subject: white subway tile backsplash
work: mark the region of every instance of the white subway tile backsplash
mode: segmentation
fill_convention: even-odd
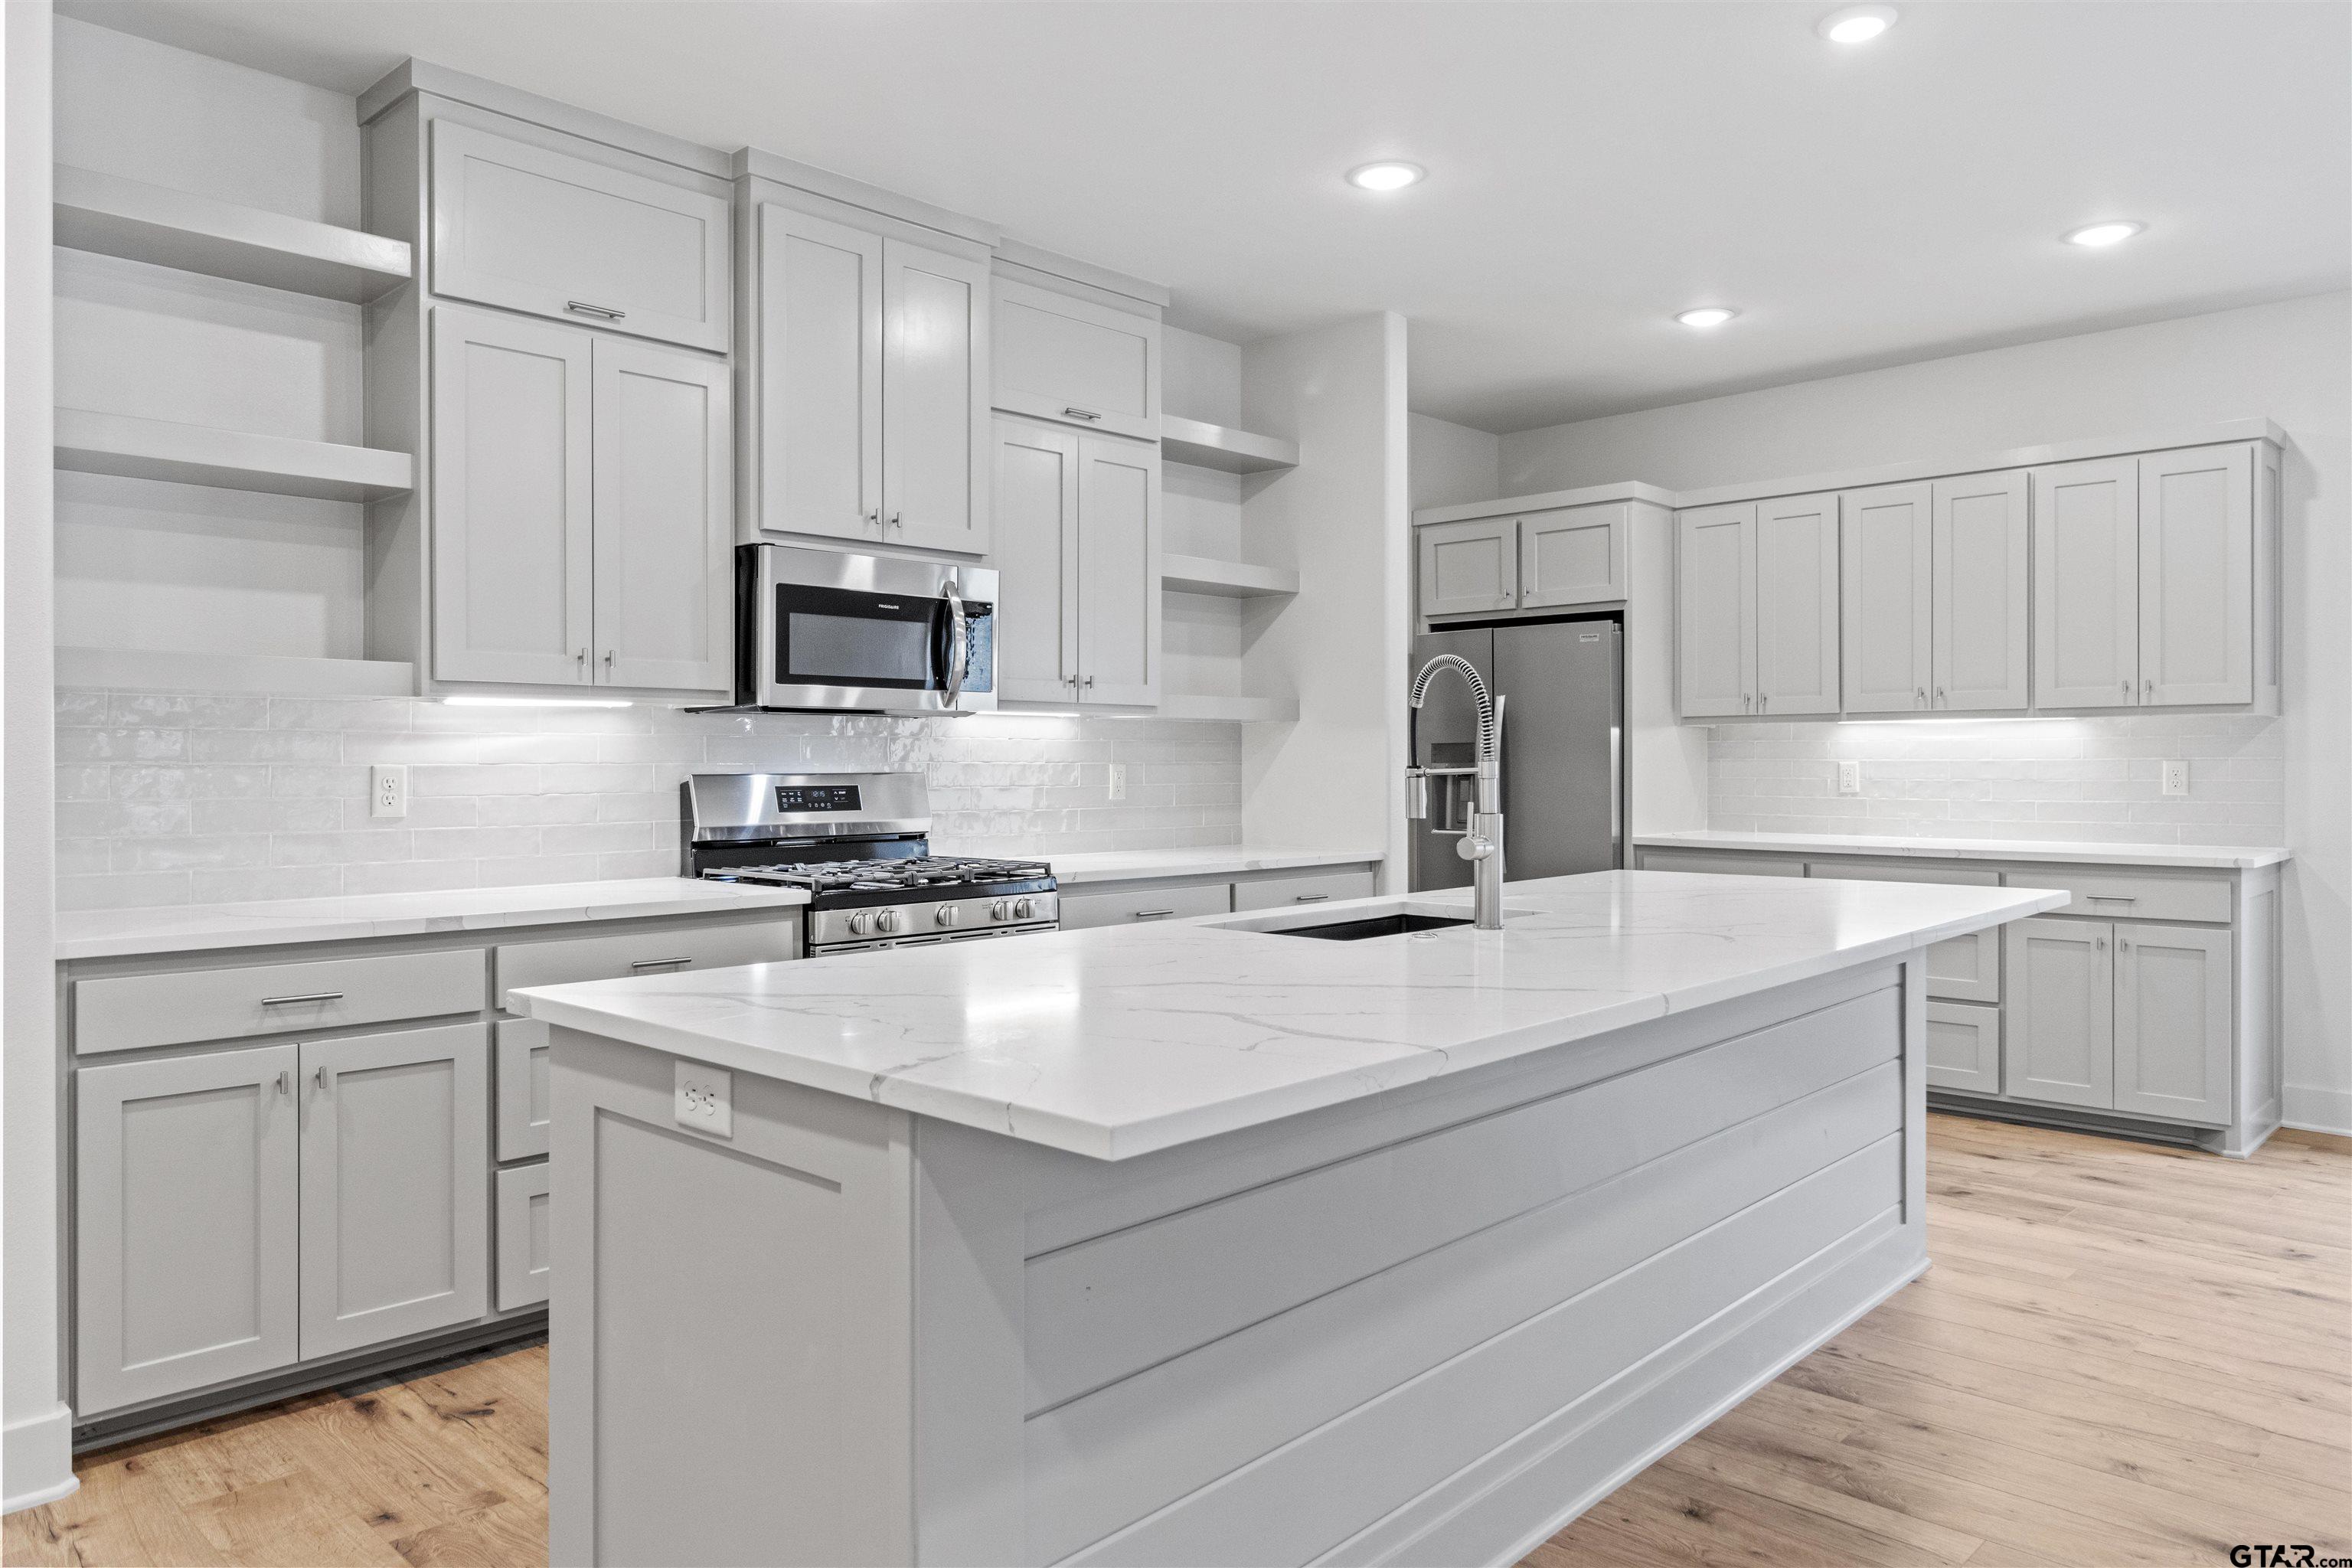
[[[2283,732],[2278,719],[2221,715],[2131,714],[2103,718],[1962,723],[1798,723],[1715,727],[1710,735],[1710,826],[1717,830],[2171,843],[2284,843],[2285,831]],[[2160,763],[2189,759],[2192,790],[2187,798],[2160,797]],[[1837,761],[1861,762],[1862,795],[1835,795]]]
[[[57,699],[60,907],[82,909],[660,876],[678,869],[682,779],[698,768],[829,772],[898,768],[926,773],[931,786],[935,846],[946,852],[1007,855],[1207,846],[1240,840],[1241,736],[1238,725],[1025,716],[956,721],[773,715],[693,715],[672,710],[478,709],[404,699],[269,698],[62,689]],[[396,820],[369,815],[368,766],[387,762],[410,766],[410,810]],[[1108,763],[1127,766],[1127,798],[1108,800]]]

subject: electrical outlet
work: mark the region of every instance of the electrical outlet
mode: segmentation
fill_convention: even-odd
[[[1859,761],[1839,761],[1837,764],[1837,791],[1842,795],[1858,795],[1863,792]]]
[[[674,1119],[679,1125],[719,1138],[731,1138],[731,1072],[680,1059],[674,1061]]]
[[[1108,799],[1116,802],[1127,798],[1127,764],[1112,763],[1108,767]]]
[[[2189,793],[2189,763],[2186,761],[2165,761],[2161,766],[2161,794],[2167,796],[2187,796]]]
[[[408,808],[409,788],[408,767],[404,764],[375,764],[370,768],[370,816],[378,818],[394,818],[405,816]]]

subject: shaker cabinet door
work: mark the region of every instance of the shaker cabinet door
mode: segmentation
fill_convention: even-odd
[[[306,1361],[478,1318],[488,1308],[487,1027],[471,1024],[302,1043],[299,1090],[303,1110],[300,1205],[301,1352]]]
[[[990,550],[989,275],[985,263],[887,238],[883,241],[883,540],[919,548],[981,554]]]
[[[2029,634],[2030,536],[2026,474],[2015,470],[1944,480],[1933,484],[1933,612],[1932,706],[1939,710],[1979,711],[2023,710],[2030,699]]]
[[[676,350],[606,338],[593,344],[594,679],[607,685],[710,692],[732,688],[732,497],[730,375],[725,364]]]
[[[82,1416],[269,1371],[298,1360],[298,1122],[294,1084],[299,1048],[291,1045],[76,1069],[73,1075],[76,1106],[76,1412]]]
[[[756,394],[745,458],[752,467],[751,499],[758,529],[877,541],[883,537],[883,240],[877,236],[772,203],[759,206],[756,319],[749,325]]]
[[[2000,1094],[2001,1076],[2001,1010],[1996,1006],[1930,999],[1926,1005],[1926,1080],[1934,1089],[1990,1096]]]
[[[2136,459],[2127,458],[2073,463],[2032,470],[2033,590],[2033,686],[2035,705],[2046,707],[2111,707],[2137,705],[2139,673],[2139,541],[2138,470]]]
[[[1763,500],[1756,508],[1754,561],[1755,709],[1762,715],[1836,713],[1840,703],[1839,563],[1839,499],[1834,493]]]
[[[723,353],[730,336],[730,206],[726,199],[443,120],[433,123],[431,289],[437,293]]]
[[[1423,525],[1416,531],[1419,607],[1423,616],[1497,612],[1517,605],[1519,562],[1517,519],[1505,517]]]
[[[2138,571],[2141,702],[2147,705],[2238,704],[2253,700],[2252,574],[2252,448],[2243,444],[2172,452],[2138,458]]]
[[[1626,595],[1630,502],[1618,502],[1524,514],[1518,519],[1519,606],[1525,608],[1575,605],[1622,600]]]
[[[1752,711],[1755,688],[1755,507],[1751,502],[1684,511],[1677,515],[1676,611],[1679,712],[1685,717],[1736,715]]]
[[[1084,436],[1078,437],[1077,592],[1079,698],[1087,704],[1150,705],[1159,700],[1162,603],[1160,574],[1159,453],[1156,445]]]
[[[994,426],[996,567],[1000,575],[995,635],[999,699],[1021,701],[1068,701],[1076,700],[1078,628],[1075,571],[1078,550],[1078,438],[1075,433],[1000,417]]]
[[[2194,1122],[2226,1124],[2231,1119],[2232,963],[2231,931],[2134,923],[2116,925],[2114,1109]]]
[[[1845,493],[1841,499],[1841,529],[1843,708],[1850,712],[1907,711],[1929,708],[1934,595],[1930,486],[1907,483]]]
[[[2114,1106],[2115,1035],[2113,927],[2105,922],[2030,918],[2005,926],[2008,1048],[2003,1089],[2010,1097],[2104,1110]]]
[[[994,405],[1003,410],[1153,441],[1159,437],[1161,325],[1154,319],[1001,279],[994,280],[992,321]]]
[[[591,680],[593,594],[591,333],[547,323],[446,305],[434,308],[432,385],[433,674],[439,680],[571,685]]]

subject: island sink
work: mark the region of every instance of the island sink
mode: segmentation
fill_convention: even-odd
[[[1472,918],[1399,912],[1363,918],[1297,926],[1272,926],[1262,928],[1266,933],[1347,942],[1423,933],[1474,924]]]

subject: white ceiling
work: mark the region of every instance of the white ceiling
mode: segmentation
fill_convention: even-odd
[[[1899,25],[1872,45],[1842,48],[1815,35],[1824,4],[1737,3],[1034,3],[1030,0],[64,0],[68,14],[350,93],[411,54],[727,150],[747,142],[996,222],[1023,239],[1171,285],[1176,323],[1240,342],[1381,308],[1410,319],[1413,407],[1491,430],[1513,430],[1846,370],[2343,287],[2352,279],[2352,8],[2336,1],[1903,5]],[[1347,188],[1343,170],[1387,155],[1425,163],[1427,184],[1386,198]],[[2147,221],[2147,234],[2109,252],[2058,245],[2062,230],[2114,215]],[[1738,305],[1741,318],[1708,334],[1675,326],[1672,312],[1703,301]]]

